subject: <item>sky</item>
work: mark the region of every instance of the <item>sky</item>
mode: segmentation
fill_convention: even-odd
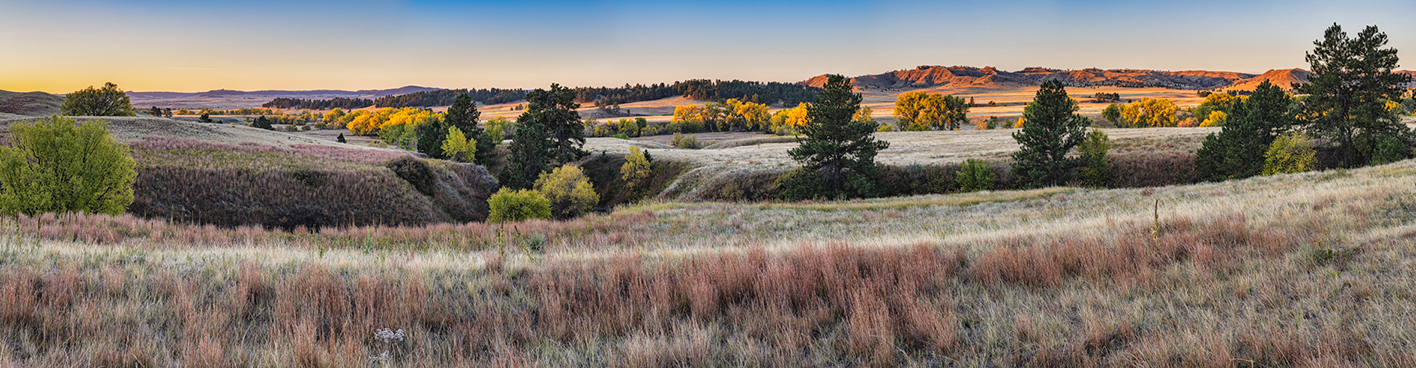
[[[1334,22],[1353,35],[1369,24],[1378,26],[1408,61],[1400,67],[1416,70],[1416,2],[1405,0],[1329,0],[1119,1],[1115,0],[997,1],[536,1],[372,0],[311,1],[139,0],[0,0],[0,90],[65,93],[110,81],[129,91],[380,89],[412,85],[447,88],[537,88],[556,83],[572,86],[618,86],[628,83],[657,83],[699,78],[794,82],[827,73],[855,76],[932,65],[992,66],[1008,72],[1026,67],[1234,71],[1251,73],[1308,66],[1303,56]]]

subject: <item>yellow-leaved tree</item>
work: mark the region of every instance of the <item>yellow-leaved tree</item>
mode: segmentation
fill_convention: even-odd
[[[1130,127],[1173,127],[1178,125],[1177,113],[1179,109],[1175,103],[1167,99],[1161,98],[1141,98],[1143,99],[1128,104],[1123,108],[1122,115],[1123,120],[1128,123]]]
[[[534,189],[544,195],[550,202],[552,214],[557,218],[564,219],[575,217],[592,209],[599,201],[599,196],[594,190],[592,185],[579,167],[571,164],[567,164],[548,173],[543,172],[534,184]]]
[[[464,134],[461,130],[454,126],[448,128],[447,138],[442,144],[441,149],[446,156],[452,159],[463,162],[474,162],[477,151],[476,141],[468,138]]]
[[[1199,126],[1202,127],[1219,127],[1224,125],[1227,120],[1227,115],[1224,111],[1216,110],[1212,110],[1209,114],[1205,119]]]
[[[638,182],[650,176],[652,171],[651,165],[642,150],[636,146],[631,146],[629,154],[626,157],[626,163],[621,166],[621,178],[625,181],[627,186],[632,187]]]

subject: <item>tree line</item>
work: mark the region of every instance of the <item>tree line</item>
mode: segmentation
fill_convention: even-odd
[[[263,104],[261,107],[279,109],[304,109],[327,110],[336,108],[351,109],[358,109],[375,105],[375,100],[355,98],[344,98],[340,97],[324,100],[309,99],[287,98],[282,97]]]
[[[423,91],[400,95],[385,96],[377,98],[373,101],[374,105],[381,108],[450,106],[461,95],[468,95],[472,101],[488,104],[501,104],[521,100],[525,98],[527,91],[519,89],[506,89],[492,88],[490,89],[446,89],[430,91]]]

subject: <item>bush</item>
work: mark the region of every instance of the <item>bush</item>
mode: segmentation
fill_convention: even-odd
[[[590,210],[599,202],[599,195],[594,191],[593,186],[580,168],[574,165],[567,164],[548,173],[543,173],[534,184],[534,188],[543,195],[550,202],[551,212],[557,218],[563,219],[572,218]]]
[[[487,221],[491,223],[512,222],[519,222],[531,219],[547,219],[551,217],[550,202],[540,192],[533,190],[514,190],[504,187],[488,199],[490,211]]]
[[[672,146],[683,149],[699,149],[707,145],[703,142],[701,142],[693,135],[686,135],[678,133],[674,133],[671,142]]]
[[[89,121],[77,126],[74,120],[66,117],[52,116],[31,124],[17,123],[10,126],[11,147],[0,147],[0,213],[12,214],[21,213],[31,216],[52,212],[60,213],[71,212],[121,214],[133,201],[133,183],[136,177],[135,162],[126,147],[116,142],[108,133],[106,123],[99,121]]]
[[[126,93],[112,83],[106,83],[102,89],[96,89],[91,86],[87,88],[68,94],[65,101],[60,108],[61,114],[71,116],[136,116],[135,112]]]
[[[994,175],[991,164],[982,160],[968,159],[962,166],[956,177],[956,181],[963,192],[972,192],[982,190],[991,190],[994,186]]]
[[[1111,168],[1111,178],[1109,188],[1132,188],[1151,187],[1192,183],[1199,179],[1196,173],[1196,154],[1192,152],[1171,151],[1167,152],[1138,153],[1110,156]]]
[[[1274,140],[1265,154],[1265,161],[1263,175],[1267,175],[1287,173],[1297,173],[1312,170],[1315,165],[1315,153],[1307,136],[1300,132],[1295,132],[1283,135]]]
[[[1379,142],[1374,153],[1372,160],[1372,165],[1380,165],[1394,162],[1406,159],[1409,151],[1406,144],[1401,138],[1395,137],[1387,137]]]
[[[823,185],[820,174],[815,171],[800,167],[788,171],[779,176],[775,184],[784,200],[794,201],[819,198],[823,192]]]
[[[1105,187],[1110,180],[1111,170],[1111,164],[1108,159],[1109,143],[1109,137],[1103,132],[1093,129],[1088,135],[1087,140],[1083,141],[1078,147],[1084,166],[1082,172],[1082,179],[1085,184],[1092,187]]]

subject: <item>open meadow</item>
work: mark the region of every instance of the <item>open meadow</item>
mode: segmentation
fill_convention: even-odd
[[[1375,167],[1262,177],[1233,182],[1139,189],[1056,188],[817,203],[709,203],[649,202],[566,222],[535,221],[504,226],[480,224],[326,229],[318,233],[186,225],[122,216],[51,215],[7,220],[0,281],[0,330],[6,342],[0,354],[23,365],[186,366],[365,366],[384,353],[392,365],[707,366],[895,365],[1034,366],[1410,366],[1416,329],[1413,260],[1416,253],[1416,161]],[[380,340],[378,329],[402,330],[402,339]]]
[[[331,144],[304,135],[162,119],[106,118],[113,135],[130,146],[144,176],[162,178],[173,193],[207,194],[169,187],[195,179],[161,174],[170,171],[229,178],[201,185],[217,188],[252,178],[235,174],[255,170],[284,197],[399,207],[428,200],[415,211],[393,212],[415,224],[271,228],[254,223],[217,226],[173,219],[204,214],[195,207],[158,217],[65,214],[0,220],[0,363],[12,366],[303,366],[307,367],[428,366],[1410,366],[1416,363],[1416,283],[1416,160],[1358,169],[1266,176],[1227,182],[1112,189],[1065,187],[904,196],[846,201],[760,202],[684,201],[671,194],[676,186],[712,186],[693,182],[694,172],[714,168],[787,166],[783,137],[748,137],[697,150],[668,148],[648,140],[590,139],[587,170],[594,171],[602,149],[618,161],[630,143],[649,148],[668,177],[647,200],[621,204],[612,211],[563,221],[534,220],[508,224],[424,219],[418,216],[453,216],[463,207],[439,205],[459,191],[485,191],[455,164],[432,165],[441,179],[427,195],[385,161],[405,155],[393,150]],[[1015,149],[1006,130],[881,133],[893,145],[879,156],[883,164],[953,165],[964,157],[1002,160]],[[1192,152],[1212,128],[1106,129],[1117,155]],[[139,202],[174,203],[156,184],[139,179]],[[357,213],[371,207],[329,205],[328,213]],[[338,201],[338,193],[366,193]]]

